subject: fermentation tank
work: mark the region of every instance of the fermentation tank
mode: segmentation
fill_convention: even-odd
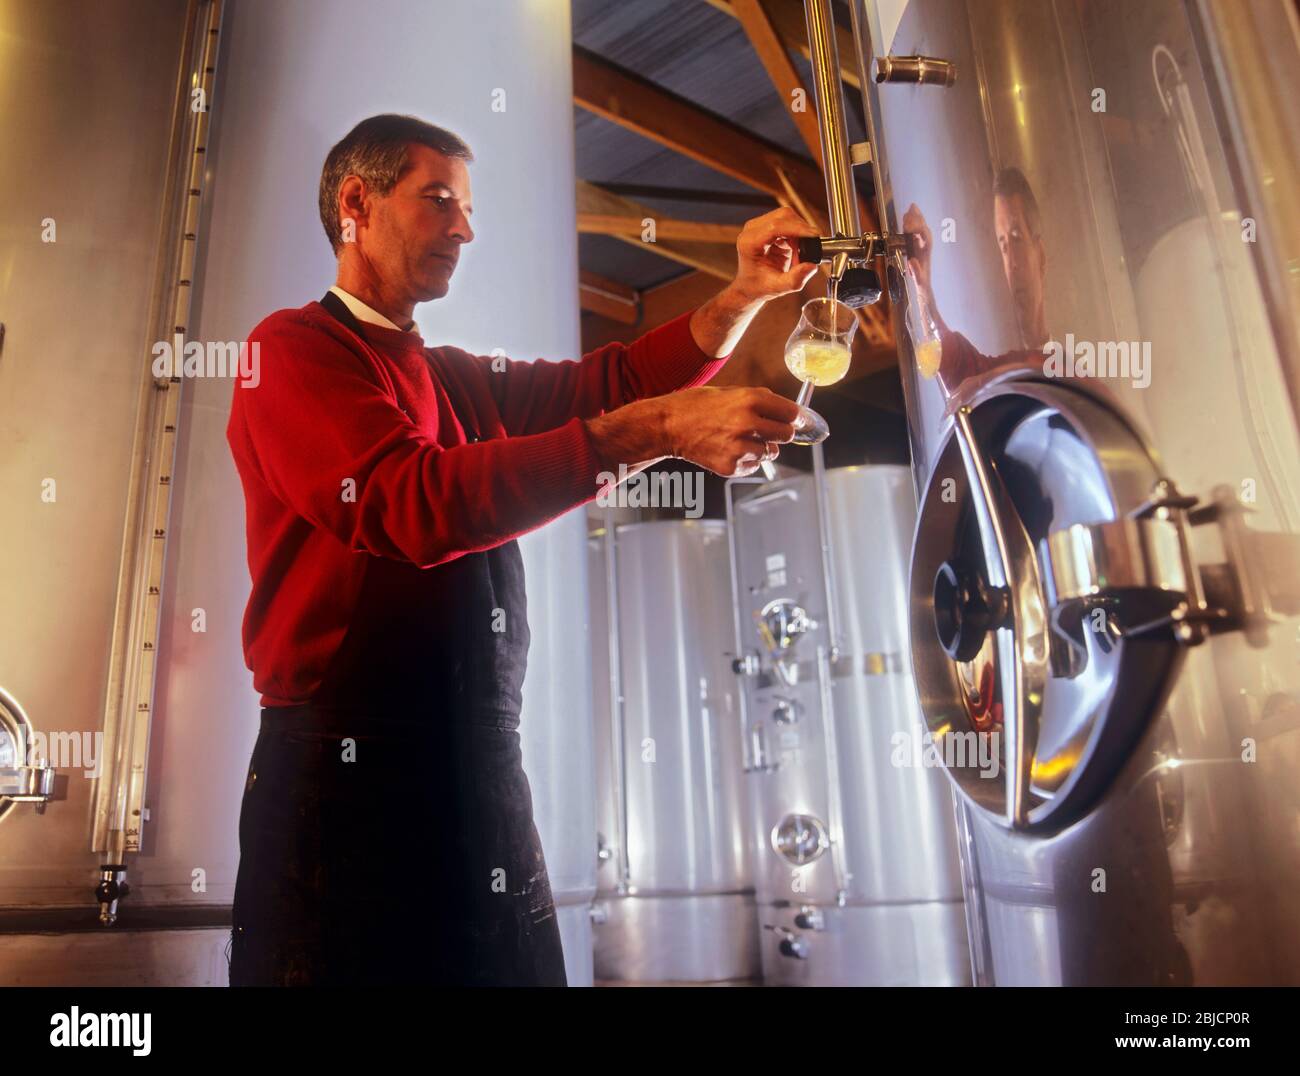
[[[752,869],[743,799],[739,702],[730,663],[729,566],[725,523],[717,520],[693,519],[616,523],[612,512],[589,539],[595,708],[599,881],[595,918],[595,978],[639,982],[700,982],[754,979],[760,974]]]
[[[906,569],[915,515],[915,494],[905,466],[855,466],[823,471],[818,448],[815,472],[767,481],[732,480],[728,487],[733,547],[734,666],[744,698],[745,765],[765,982],[776,985],[961,985],[969,982],[969,966],[951,794],[924,737],[908,660]]]
[[[1293,4],[1091,0],[856,0],[851,4],[882,224],[891,233],[930,231],[928,294],[923,250],[892,248],[888,268],[921,504],[910,571],[910,645],[922,712],[936,742],[972,737],[1001,768],[992,782],[970,758],[939,751],[957,794],[975,976],[980,984],[1293,984],[1300,980],[1300,926],[1293,909],[1300,878],[1300,664],[1296,659],[1300,602],[1300,374],[1294,268],[1297,252],[1297,16]],[[940,374],[916,363],[907,302],[924,303],[943,330]],[[955,80],[917,80],[935,60],[953,65]]]

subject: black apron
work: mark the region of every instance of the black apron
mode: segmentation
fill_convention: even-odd
[[[529,640],[522,557],[516,541],[428,568],[364,553],[365,579],[346,635],[310,704],[264,708],[239,819],[241,857],[234,904],[231,960],[231,985],[567,985],[554,904],[522,760],[518,729]],[[349,309],[330,292],[320,302],[345,326],[362,335]],[[479,438],[470,407],[453,398],[453,405],[472,442]]]

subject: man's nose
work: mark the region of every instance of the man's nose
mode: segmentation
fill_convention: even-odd
[[[450,230],[450,237],[455,239],[462,244],[471,242],[474,237],[474,233],[467,217],[462,213],[459,218]]]

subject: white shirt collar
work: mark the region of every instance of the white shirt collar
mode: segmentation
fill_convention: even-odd
[[[365,303],[336,285],[329,288],[349,309],[358,320],[403,332],[412,330],[405,330]]]

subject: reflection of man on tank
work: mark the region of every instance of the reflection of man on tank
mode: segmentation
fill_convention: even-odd
[[[1035,195],[1023,172],[1012,166],[999,171],[994,184],[993,224],[1001,255],[1006,282],[1012,298],[1022,347],[995,357],[982,354],[961,333],[950,330],[940,314],[931,282],[932,234],[918,206],[910,205],[903,218],[903,230],[915,237],[915,256],[908,259],[922,299],[939,331],[942,343],[942,356],[938,372],[946,396],[951,396],[975,376],[983,380],[1011,369],[1042,370],[1044,355],[1042,349],[1049,339],[1045,309],[1046,252],[1041,233],[1041,219]]]

